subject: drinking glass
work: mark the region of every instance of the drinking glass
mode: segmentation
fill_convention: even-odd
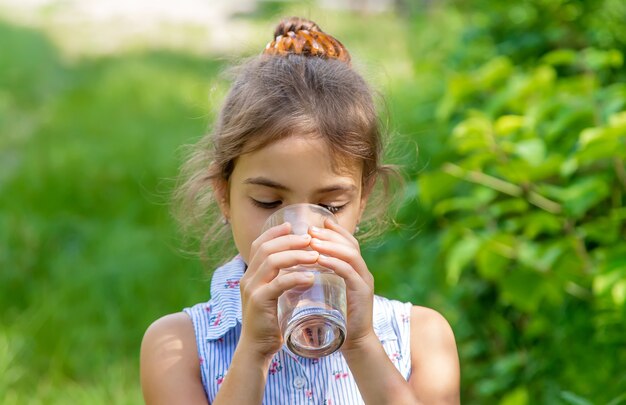
[[[290,351],[300,356],[310,358],[317,358],[329,355],[339,349],[345,340],[346,332],[346,289],[344,280],[330,269],[317,264],[311,265],[297,265],[280,271],[282,272],[305,271],[313,273],[314,278],[312,286],[305,288],[294,288],[283,293],[278,300],[278,320],[285,343]],[[275,212],[266,220],[263,231],[288,221],[291,225],[292,233],[299,235],[308,233],[309,226],[324,227],[324,219],[329,218],[336,223],[336,219],[330,211],[320,206],[311,204],[295,204],[284,207]]]

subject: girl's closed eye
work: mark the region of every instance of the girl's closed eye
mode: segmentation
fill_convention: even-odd
[[[255,206],[265,209],[274,209],[278,207],[282,204],[282,200],[264,201],[258,200],[254,198],[249,198]],[[318,205],[326,209],[332,213],[335,214],[339,212],[349,204],[346,203],[342,205],[338,205],[326,204],[318,203]]]
[[[268,209],[272,209],[276,208],[282,204],[282,200],[268,201],[260,201],[253,198],[251,198],[252,203],[257,206],[261,208]]]
[[[323,204],[319,203],[318,205],[326,209],[332,213],[335,214],[339,212],[348,205],[347,203],[342,205],[337,205]]]

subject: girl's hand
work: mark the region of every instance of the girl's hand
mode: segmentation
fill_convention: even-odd
[[[293,272],[279,275],[279,270],[301,264],[312,264],[316,262],[319,256],[318,252],[304,249],[308,247],[311,240],[310,235],[290,235],[290,223],[285,223],[269,229],[252,243],[250,255],[251,259],[247,269],[240,282],[240,287],[242,303],[242,333],[240,339],[240,344],[265,358],[271,357],[281,348],[283,341],[277,318],[277,299],[286,290],[298,287],[309,287],[313,281],[313,274],[302,272]]]
[[[345,280],[347,300],[347,335],[341,351],[351,350],[357,348],[369,338],[375,337],[373,326],[373,311],[374,279],[361,255],[359,244],[352,234],[342,227],[329,220],[325,220],[324,229],[311,227],[309,231],[312,237],[310,246],[320,254],[317,262],[321,265],[329,268]]]

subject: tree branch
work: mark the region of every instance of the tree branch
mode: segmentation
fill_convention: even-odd
[[[550,213],[554,214],[558,214],[562,212],[561,205],[545,197],[534,191],[525,192],[523,188],[517,185],[489,175],[479,171],[468,170],[464,169],[457,165],[450,163],[445,163],[442,168],[444,172],[453,176],[473,183],[482,185],[505,194],[515,197],[521,197],[526,198],[529,203]]]

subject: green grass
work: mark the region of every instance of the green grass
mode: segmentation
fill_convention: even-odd
[[[0,25],[0,35],[9,45],[11,58],[3,58],[0,74],[1,153],[0,168],[0,306],[0,367],[4,370],[0,390],[3,403],[46,403],[85,403],[139,403],[137,354],[143,332],[153,319],[207,298],[207,275],[198,263],[182,254],[175,226],[168,214],[168,195],[180,161],[179,148],[207,131],[206,95],[221,65],[217,62],[173,54],[152,53],[78,62],[71,65],[60,60],[54,48],[41,34],[5,24]]]

